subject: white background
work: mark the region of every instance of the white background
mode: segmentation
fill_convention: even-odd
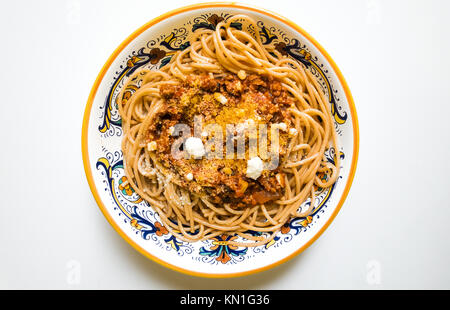
[[[83,113],[90,89],[103,64],[117,46],[132,32],[151,19],[165,12],[196,1],[80,1],[10,1],[3,3],[0,13],[1,44],[0,177],[0,289],[310,289],[450,289],[450,157],[450,41],[448,35],[450,27],[450,1],[288,1],[278,0],[244,1],[276,12],[294,21],[312,35],[328,51],[344,74],[354,97],[360,124],[360,154],[355,180],[341,211],[325,233],[306,251],[283,265],[258,274],[232,279],[208,279],[192,277],[169,270],[145,258],[124,241],[106,221],[96,204],[86,181],[81,158],[81,130]]]

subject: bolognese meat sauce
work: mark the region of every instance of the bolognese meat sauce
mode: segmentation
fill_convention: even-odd
[[[190,191],[199,195],[207,195],[212,203],[227,203],[234,207],[243,207],[261,204],[276,200],[281,196],[284,179],[284,175],[279,167],[272,170],[264,170],[256,180],[246,176],[247,159],[227,159],[225,155],[220,158],[183,158],[175,159],[171,154],[172,145],[178,137],[172,135],[173,127],[177,124],[186,124],[192,129],[191,136],[194,132],[194,117],[201,117],[203,126],[210,124],[217,124],[223,128],[225,133],[227,123],[236,125],[251,121],[255,124],[265,124],[269,127],[283,122],[288,126],[292,125],[287,109],[294,103],[290,94],[282,87],[281,83],[272,78],[259,75],[249,75],[244,77],[233,74],[228,74],[218,77],[204,74],[188,76],[186,80],[176,85],[164,85],[160,87],[160,95],[164,102],[164,108],[158,113],[147,134],[148,142],[156,140],[157,146],[156,153],[161,163],[166,169],[170,170],[180,185]],[[288,132],[279,130],[279,152],[280,158],[287,152]],[[201,138],[205,144],[208,137],[202,134]],[[223,151],[225,151],[225,138]]]

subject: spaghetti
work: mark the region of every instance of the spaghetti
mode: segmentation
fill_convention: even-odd
[[[117,99],[124,134],[122,144],[127,179],[132,188],[157,211],[165,227],[179,239],[190,242],[209,239],[222,234],[238,234],[244,241],[230,240],[228,244],[236,246],[258,246],[270,242],[285,223],[294,217],[304,217],[313,212],[316,188],[327,188],[334,184],[339,174],[340,160],[336,155],[334,163],[328,161],[323,154],[331,147],[338,151],[337,137],[331,112],[322,89],[311,73],[300,63],[284,55],[273,46],[264,46],[257,31],[246,31],[233,28],[230,23],[237,20],[247,24],[249,29],[257,29],[256,23],[247,15],[236,15],[216,24],[215,30],[197,29],[193,34],[189,47],[175,53],[168,64],[156,71],[142,69],[132,74],[123,87]],[[175,138],[171,137],[174,123],[183,122],[193,125],[194,115],[200,115],[206,123],[217,123],[222,127],[228,123],[238,124],[243,120],[280,127],[279,166],[272,171],[264,171],[258,179],[246,176],[246,159],[171,158],[170,148]],[[310,198],[310,204],[304,204]]]

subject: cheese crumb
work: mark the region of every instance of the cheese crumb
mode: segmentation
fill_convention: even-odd
[[[148,151],[155,151],[157,149],[157,145],[156,141],[152,141],[147,144]]]
[[[240,79],[243,80],[247,77],[245,76],[247,76],[245,71],[243,70],[239,70],[237,74]]]
[[[247,161],[247,167],[246,176],[255,180],[259,178],[259,177],[262,173],[263,169],[263,161],[257,156],[256,156]]]
[[[298,133],[297,129],[295,128],[290,128],[289,133],[289,135],[294,136]]]
[[[172,127],[169,127],[168,131],[169,135],[173,135],[175,128],[174,130],[174,126],[170,126]]]
[[[237,81],[235,85],[236,90],[241,91],[242,89],[242,85],[240,81]]]
[[[280,173],[277,173],[276,175],[276,179],[280,186],[283,187],[285,186],[285,182],[284,175]]]
[[[194,158],[201,158],[206,153],[205,150],[203,143],[201,139],[196,137],[190,137],[186,139],[185,143],[185,147],[188,154],[194,156]]]
[[[274,128],[278,128],[283,131],[287,131],[287,127],[286,123],[282,122],[280,123],[275,124],[271,125],[276,127]]]
[[[228,99],[222,94],[218,92],[214,93],[214,98],[219,102],[222,104],[226,104],[228,101]]]
[[[194,180],[193,179],[193,174],[192,173],[188,173],[186,176],[186,179],[190,181]]]

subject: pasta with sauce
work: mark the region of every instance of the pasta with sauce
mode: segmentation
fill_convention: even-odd
[[[337,138],[329,105],[318,83],[304,65],[283,55],[272,46],[264,46],[258,33],[251,33],[233,28],[229,24],[238,19],[257,29],[256,23],[247,15],[236,15],[218,23],[215,29],[196,29],[188,47],[176,53],[167,65],[156,71],[143,69],[132,74],[123,87],[117,99],[124,134],[122,144],[126,174],[133,189],[156,210],[167,229],[179,239],[190,242],[203,240],[224,234],[238,234],[243,241],[228,241],[234,246],[257,246],[270,242],[283,225],[293,217],[305,217],[313,211],[316,188],[326,188],[334,184],[339,174],[339,155],[335,159],[335,165],[326,160],[324,154],[331,147],[337,150]],[[262,170],[261,166],[267,158],[262,151],[252,156],[248,146],[240,159],[224,156],[208,158],[208,154],[225,145],[215,144],[207,150],[201,148],[208,144],[208,139],[232,128],[234,137],[240,136],[240,129],[252,127],[260,137],[263,126],[278,128],[277,149],[280,163],[274,168]],[[192,129],[189,136],[178,137],[174,129],[180,122]],[[219,132],[201,130],[195,134],[195,117],[206,127],[216,126]],[[175,158],[172,151],[176,141],[183,141],[175,149],[185,156]],[[250,143],[248,132],[244,132],[244,143]],[[324,180],[317,175],[326,172],[328,177]],[[132,96],[125,96],[125,90],[133,90]],[[308,199],[312,202],[305,208],[301,208]]]

